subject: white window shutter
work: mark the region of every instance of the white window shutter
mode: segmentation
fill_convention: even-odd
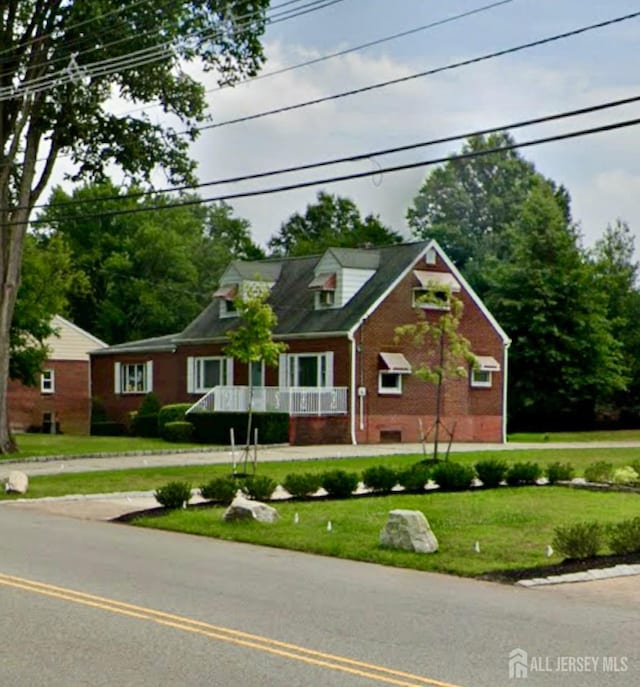
[[[326,372],[326,387],[334,387],[334,351],[329,351],[325,352]]]
[[[187,357],[187,393],[195,393],[195,363],[193,357]]]
[[[122,390],[121,387],[121,362],[114,362],[114,394],[120,394]]]
[[[145,392],[148,393],[153,391],[153,360],[146,361],[146,385]]]
[[[231,357],[226,358],[226,378],[224,384],[227,386],[233,386],[234,370],[234,359]]]
[[[279,380],[279,388],[288,388],[288,365],[289,359],[287,354],[279,354],[279,366],[278,370]]]

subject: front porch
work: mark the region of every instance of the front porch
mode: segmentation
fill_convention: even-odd
[[[210,390],[189,409],[186,413],[197,412],[248,412],[250,405],[254,412],[275,412],[286,413],[293,417],[300,416],[310,416],[319,417],[323,416],[344,415],[348,414],[348,387],[254,387],[251,394],[249,386],[216,386]]]

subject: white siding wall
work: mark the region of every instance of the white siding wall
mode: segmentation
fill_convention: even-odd
[[[106,346],[106,344],[88,333],[59,316],[55,316],[52,323],[54,328],[58,331],[58,336],[53,335],[46,340],[46,344],[50,351],[49,360],[64,360],[85,361],[89,360],[89,352]]]
[[[338,279],[338,288],[340,305],[343,306],[350,301],[353,297],[371,277],[375,274],[375,270],[370,270],[347,268],[341,269],[341,278]]]

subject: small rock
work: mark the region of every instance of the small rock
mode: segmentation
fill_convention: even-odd
[[[223,514],[223,520],[230,521],[252,519],[260,522],[272,524],[278,520],[279,516],[276,509],[262,502],[249,500],[241,496],[237,496]]]
[[[380,535],[379,542],[381,546],[391,548],[412,551],[419,553],[435,553],[438,549],[438,542],[424,514],[420,511],[397,509],[389,512],[388,520]]]
[[[25,473],[18,471],[10,471],[5,487],[5,491],[10,494],[10,492],[23,494],[27,493],[28,487],[28,477]]]

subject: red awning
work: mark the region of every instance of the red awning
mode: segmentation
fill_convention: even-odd
[[[324,273],[316,276],[309,285],[309,289],[328,291],[336,291],[336,273]]]

